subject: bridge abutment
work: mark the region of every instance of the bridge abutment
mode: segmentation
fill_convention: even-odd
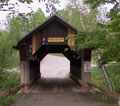
[[[25,84],[25,88],[24,86],[23,92],[27,92],[31,86],[31,84],[35,82],[36,80],[40,78],[40,62],[38,61],[20,61],[20,65],[21,75],[21,84]]]

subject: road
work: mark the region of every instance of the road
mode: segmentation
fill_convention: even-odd
[[[78,86],[74,81],[69,78],[69,62],[66,58],[62,57],[53,56],[51,55],[47,55],[41,62],[41,72],[42,78],[35,83],[30,90],[28,94],[26,94],[10,106],[117,106],[115,105],[111,105],[100,102],[97,101],[97,100],[87,93],[85,93],[83,89]]]

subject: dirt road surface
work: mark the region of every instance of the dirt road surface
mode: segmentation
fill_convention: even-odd
[[[89,94],[84,92],[76,83],[69,78],[69,62],[66,58],[62,57],[53,56],[51,55],[47,55],[41,62],[41,70],[42,78],[35,83],[30,90],[28,94],[26,94],[10,106],[115,106],[117,105],[104,104],[106,103],[99,102]]]

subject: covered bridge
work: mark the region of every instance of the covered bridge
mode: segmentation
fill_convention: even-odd
[[[23,37],[18,43],[16,47],[17,50],[18,48],[20,55],[20,62],[21,80],[21,84],[23,83],[27,84],[25,88],[25,90],[27,90],[31,84],[39,78],[41,77],[40,66],[40,61],[49,53],[62,53],[70,62],[70,74],[80,79],[89,82],[91,77],[90,68],[91,54],[91,50],[88,49],[79,51],[79,52],[75,50],[71,50],[71,48],[69,48],[75,44],[75,41],[71,39],[68,39],[67,41],[66,37],[71,35],[72,34],[77,34],[77,30],[66,22],[60,18],[58,16],[54,15],[46,21],[32,31],[28,34]]]

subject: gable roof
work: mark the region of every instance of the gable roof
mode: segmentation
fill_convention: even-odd
[[[44,22],[39,26],[26,35],[21,39],[18,41],[18,45],[19,44],[22,42],[23,42],[31,37],[33,33],[37,32],[38,31],[43,28],[51,22],[55,20],[56,20],[61,23],[65,26],[70,28],[75,31],[75,34],[77,34],[77,29],[76,29],[69,24],[59,17],[55,15],[53,15],[53,16],[49,18],[49,19]]]

